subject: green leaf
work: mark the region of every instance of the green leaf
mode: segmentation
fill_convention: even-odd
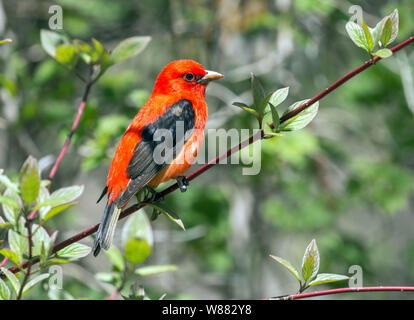
[[[49,199],[48,199],[42,203],[38,203],[38,207],[42,207],[47,206],[55,207],[72,202],[75,200],[83,193],[84,188],[83,184],[79,186],[74,186],[62,188],[57,190],[50,195]]]
[[[153,235],[151,225],[145,213],[141,211],[139,211],[130,216],[124,225],[122,231],[122,242],[123,246],[126,246],[130,239],[137,238],[146,240],[151,247],[153,244]]]
[[[23,290],[22,295],[24,295],[33,287],[40,282],[46,279],[51,275],[47,273],[43,274],[41,274],[37,276],[31,280],[24,286]]]
[[[364,20],[362,20],[362,26],[364,33],[368,50],[368,52],[372,53],[373,43],[373,39],[370,31]]]
[[[390,17],[387,17],[385,21],[384,26],[380,39],[382,46],[384,47],[390,42],[392,30],[392,22]]]
[[[259,115],[257,111],[251,108],[247,105],[243,103],[239,102],[233,102],[232,105],[236,106],[253,115],[257,118],[259,117]]]
[[[359,47],[365,49],[368,53],[369,51],[369,47],[363,28],[361,27],[357,24],[351,21],[349,21],[346,25],[346,30],[349,36],[354,43]]]
[[[373,41],[373,45],[374,47],[378,45],[382,34],[386,18],[384,18],[378,22],[376,26],[372,29],[370,29]]]
[[[33,156],[29,156],[23,165],[20,174],[20,186],[22,197],[26,204],[30,204],[35,201],[38,195],[40,186],[40,181],[39,170],[37,161]]]
[[[315,102],[315,103],[303,110],[293,117],[281,123],[280,128],[281,131],[294,131],[299,130],[305,127],[313,120],[316,115],[318,111],[319,102]],[[294,110],[308,101],[310,100],[308,99],[300,101],[293,104],[285,111],[283,115],[287,114]]]
[[[322,284],[339,281],[347,280],[350,278],[347,276],[336,274],[320,273],[322,274],[318,274],[314,280],[310,282],[308,286],[312,286],[320,284]]]
[[[12,191],[16,194],[20,194],[19,193],[18,185],[10,180],[6,175],[3,175],[3,169],[0,169],[0,183],[2,184]]]
[[[81,40],[75,39],[73,42],[78,49],[79,51],[79,55],[83,61],[87,64],[90,64],[92,60],[92,55],[94,50],[90,44]]]
[[[0,300],[9,300],[11,295],[10,291],[8,287],[4,281],[0,279]]]
[[[117,247],[113,246],[103,252],[108,256],[109,259],[116,269],[122,272],[125,270],[125,263],[122,254]]]
[[[56,252],[56,257],[61,258],[67,258],[71,260],[76,260],[86,256],[90,253],[91,249],[89,246],[84,245],[80,243],[74,243]]]
[[[151,247],[146,240],[135,238],[129,240],[125,247],[125,258],[129,261],[134,264],[142,263],[143,262],[147,259],[151,252]]]
[[[149,206],[160,212],[165,215],[172,221],[178,225],[184,232],[186,230],[182,221],[177,214],[170,209],[158,203],[157,204],[151,203],[145,203]]]
[[[110,59],[110,63],[111,65],[119,63],[125,60],[137,55],[147,46],[151,39],[151,37],[145,36],[136,36],[134,37],[128,38],[124,40],[116,46],[111,54]]]
[[[48,30],[42,29],[40,33],[41,44],[43,48],[48,54],[54,58],[56,58],[56,48],[60,45],[69,43],[69,41],[67,37],[59,33]]]
[[[170,272],[178,270],[176,265],[153,265],[151,266],[147,266],[141,267],[135,270],[135,274],[142,276],[146,276],[153,275],[166,272]]]
[[[17,225],[19,214],[20,216],[21,209],[23,205],[21,200],[19,196],[17,196],[14,192],[9,189],[5,189],[7,190],[3,193],[2,199],[6,199],[6,201],[0,201],[2,203],[2,207],[5,218],[13,225]],[[9,198],[13,198],[15,202],[11,203],[9,200]],[[16,208],[15,203],[19,204]]]
[[[10,248],[18,257],[18,259],[19,263],[23,261],[23,255],[28,253],[28,242],[27,238],[10,229],[8,233],[8,239],[10,247]]]
[[[16,295],[17,296],[20,290],[20,283],[17,277],[11,272],[6,268],[2,267],[1,266],[0,270],[6,277],[9,280]]]
[[[285,87],[277,90],[272,94],[270,100],[269,99],[269,104],[271,104],[275,107],[282,103],[287,97],[289,92],[289,87]]]
[[[121,280],[120,277],[119,273],[115,272],[100,272],[95,274],[95,278],[98,280],[103,281],[101,282],[111,283],[113,284]]]
[[[63,45],[59,45],[56,49],[56,60],[60,63],[66,66],[70,69],[72,69],[75,67],[78,60],[78,50],[74,45],[70,44],[61,44]]]
[[[315,239],[313,239],[307,247],[304,254],[302,262],[302,277],[305,283],[312,280],[317,274],[319,270],[319,254]]]
[[[260,106],[261,103],[265,96],[263,87],[262,86],[253,73],[251,73],[251,88],[253,95],[253,100],[254,106],[256,109],[257,110]]]
[[[4,248],[0,250],[0,255],[2,255],[6,257],[15,264],[17,265],[19,263],[19,259],[16,253],[11,250]]]
[[[399,14],[397,9],[395,9],[393,13],[390,16],[392,24],[392,27],[391,36],[389,40],[388,44],[393,42],[396,38],[398,36],[399,28]]]
[[[390,49],[384,48],[382,49],[381,49],[375,52],[374,55],[378,56],[382,58],[387,58],[391,56],[392,56],[392,51]]]
[[[68,263],[71,261],[63,259],[51,258],[53,259],[49,259],[45,264],[45,268],[50,266],[55,265]]]
[[[77,202],[71,202],[66,204],[65,204],[54,207],[48,211],[45,215],[43,219],[44,222],[50,219],[59,213],[77,204]]]
[[[271,255],[269,255],[270,257],[278,262],[284,266],[290,273],[294,275],[297,280],[301,283],[301,279],[299,273],[290,262],[284,259],[277,256]]]
[[[16,209],[20,207],[18,201],[17,203],[16,199],[11,196],[0,195],[0,203],[4,204],[14,209]]]
[[[276,132],[278,132],[280,127],[280,119],[277,111],[275,107],[272,103],[269,102],[269,104],[271,111],[272,119],[274,128]]]

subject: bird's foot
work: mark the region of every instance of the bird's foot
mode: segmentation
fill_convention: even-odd
[[[188,188],[189,184],[189,182],[186,178],[185,176],[180,176],[176,178],[177,183],[181,192],[186,192]]]
[[[164,197],[160,195],[160,193],[156,191],[151,187],[150,186],[146,186],[146,195],[143,201],[142,202],[152,203],[164,201]]]

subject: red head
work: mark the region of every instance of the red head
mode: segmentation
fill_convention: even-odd
[[[205,89],[208,83],[213,80],[222,78],[224,76],[216,72],[205,70],[201,64],[192,60],[177,60],[168,64],[160,73],[155,83],[153,94],[201,94],[204,96]]]

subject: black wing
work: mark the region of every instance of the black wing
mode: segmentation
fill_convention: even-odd
[[[183,99],[171,105],[166,113],[160,117],[154,122],[142,128],[142,139],[135,147],[134,151],[127,168],[127,174],[131,179],[126,189],[119,198],[118,207],[122,207],[153,178],[178,155],[184,145],[185,138],[189,138],[191,132],[195,124],[195,113],[192,104],[189,100]]]

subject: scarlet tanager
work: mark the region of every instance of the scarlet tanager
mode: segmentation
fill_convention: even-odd
[[[203,132],[207,119],[207,106],[205,100],[205,90],[209,82],[224,77],[219,73],[207,70],[200,64],[191,60],[178,60],[170,63],[163,69],[157,78],[151,95],[132,121],[120,141],[110,167],[106,185],[99,200],[107,193],[108,197],[102,220],[98,230],[93,249],[94,255],[98,255],[101,247],[107,250],[111,245],[119,215],[122,209],[134,195],[147,186],[154,187],[167,180],[176,179],[179,184],[181,191],[185,191],[185,184],[183,174],[190,168],[191,164],[187,155],[191,154],[194,158],[202,144],[204,136]],[[170,133],[172,143],[164,150],[172,154],[171,161],[156,159],[155,152],[161,141],[155,137],[158,131]],[[185,129],[178,130],[178,123]]]

